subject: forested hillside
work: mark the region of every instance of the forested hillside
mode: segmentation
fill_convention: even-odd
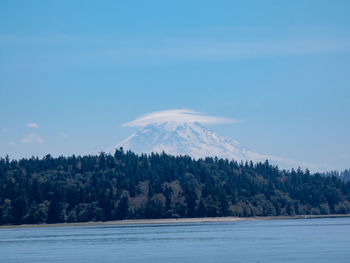
[[[268,163],[239,163],[222,159],[210,158],[203,160],[193,160],[189,157],[176,157],[163,154],[142,155],[138,156],[131,152],[124,152],[120,149],[113,156],[102,153],[98,156],[77,156],[53,158],[49,155],[42,159],[34,158],[9,161],[8,157],[0,159],[0,224],[48,223],[97,221],[144,218],[210,217],[217,216],[264,216],[310,214],[350,213],[350,183],[343,182],[334,176],[311,175],[308,170],[282,171]]]

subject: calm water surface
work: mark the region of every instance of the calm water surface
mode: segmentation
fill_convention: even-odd
[[[0,229],[0,262],[94,262],[218,262],[330,262],[334,263],[339,262],[350,263],[350,218],[334,218],[332,219],[310,219],[288,220],[220,222],[216,223],[183,223],[173,224],[105,226],[51,227]]]

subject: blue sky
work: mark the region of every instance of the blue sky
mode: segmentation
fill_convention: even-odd
[[[0,6],[0,154],[16,158],[47,154],[60,155],[96,153],[118,143],[136,128],[120,126],[150,112],[171,109],[191,109],[205,114],[240,120],[234,123],[209,126],[218,134],[231,137],[254,151],[311,163],[331,169],[350,168],[350,1],[344,1],[200,1],[101,1],[10,1],[2,0]]]

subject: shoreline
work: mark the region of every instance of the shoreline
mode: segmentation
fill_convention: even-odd
[[[168,224],[191,223],[199,223],[222,222],[244,221],[263,220],[275,220],[298,219],[307,219],[330,218],[345,218],[350,217],[350,214],[330,214],[328,215],[306,215],[284,216],[268,216],[246,217],[235,217],[231,216],[227,217],[215,217],[193,218],[177,218],[155,219],[132,219],[126,220],[104,221],[105,222],[99,221],[80,222],[70,223],[40,224],[5,225],[1,225],[0,229],[13,228],[24,228],[47,227],[63,227],[86,226],[97,226],[120,225],[128,225],[161,224]]]

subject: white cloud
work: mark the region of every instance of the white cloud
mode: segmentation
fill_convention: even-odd
[[[44,141],[38,134],[34,133],[31,133],[27,135],[23,138],[21,140],[22,143],[43,143]]]
[[[36,123],[29,123],[28,122],[27,127],[32,128],[39,128],[39,125]]]
[[[176,109],[174,110],[168,110],[153,112],[142,116],[130,122],[126,123],[121,126],[126,127],[141,127],[146,126],[150,124],[159,124],[167,122],[192,123],[197,122],[203,124],[213,124],[228,123],[237,122],[237,120],[226,118],[214,116],[208,116],[192,110],[186,109]]]
[[[64,132],[60,132],[59,135],[64,138],[66,138],[70,136],[68,134]]]

